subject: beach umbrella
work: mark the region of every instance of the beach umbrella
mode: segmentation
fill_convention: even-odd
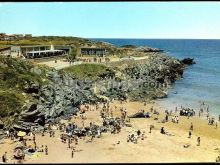
[[[35,158],[39,158],[41,154],[39,153],[34,152],[36,153],[32,154],[32,156],[30,157]]]
[[[57,127],[56,126],[52,126],[51,129],[53,130],[57,130]]]
[[[26,132],[20,131],[16,134],[20,137],[22,137],[26,135]]]

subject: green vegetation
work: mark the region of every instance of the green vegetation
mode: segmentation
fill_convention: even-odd
[[[101,75],[107,72],[110,69],[106,66],[101,64],[79,64],[81,65],[77,65],[66,68],[62,69],[68,73],[69,73],[73,74],[76,78],[82,79],[86,78],[90,78],[94,80],[95,80]]]
[[[24,96],[19,93],[15,91],[11,91],[7,90],[5,91],[0,91],[0,106],[1,104],[0,111],[0,117],[5,117],[14,115],[16,113],[20,113],[22,111],[22,107],[24,102]]]
[[[6,45],[50,45],[51,43],[55,45],[64,45],[69,44],[69,45],[77,43],[79,44],[87,42],[89,42],[89,40],[81,38],[73,37],[68,37],[50,36],[42,36],[38,37],[34,37],[27,39],[24,38],[24,39],[8,41],[0,41],[0,46]]]
[[[67,55],[67,60],[71,62],[74,62],[75,61],[77,56],[78,56],[79,52],[79,51],[76,47],[72,47],[70,52],[68,56]]]
[[[46,80],[46,67],[42,66],[38,67],[27,61],[23,60],[16,59],[9,57],[0,56],[0,109],[0,117],[8,117],[12,115],[17,112],[18,114],[22,109],[22,107],[24,103],[24,100],[29,99],[33,99],[31,95],[25,94],[27,95],[21,95],[24,91],[26,85],[30,85],[31,83],[35,83],[40,85],[40,86],[48,82],[42,80],[44,79]]]
[[[1,55],[0,60],[0,87],[3,88],[16,88],[20,90],[23,90],[23,88],[27,83],[36,82],[43,84],[42,78],[45,76],[45,72],[37,73],[35,73],[36,68],[30,63],[26,61],[11,58],[3,57]]]

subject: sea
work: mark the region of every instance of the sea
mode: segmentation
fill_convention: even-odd
[[[209,108],[210,114],[215,115],[220,115],[220,40],[202,39],[107,39],[93,38],[93,40],[100,41],[108,42],[120,47],[120,46],[127,45],[146,46],[158,48],[164,50],[165,53],[176,58],[181,59],[189,57],[195,60],[196,64],[190,66],[185,70],[183,75],[183,79],[178,80],[173,84],[171,89],[168,92],[168,98],[159,99],[156,101],[159,106],[172,110],[180,106],[192,108],[198,111],[201,107],[201,103],[204,102]]]

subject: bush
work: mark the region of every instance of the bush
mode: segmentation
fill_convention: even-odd
[[[2,91],[0,91],[0,117],[5,117],[13,115],[15,113],[20,113],[22,111],[22,107],[23,105],[24,99],[22,95],[16,92]]]
[[[88,77],[94,80],[98,78],[99,76],[100,75],[101,75],[107,72],[108,71],[108,67],[104,65],[100,64],[79,64],[81,65],[77,65],[62,69],[64,70],[62,71],[65,71],[69,73],[74,75],[77,78],[81,79],[88,78]]]

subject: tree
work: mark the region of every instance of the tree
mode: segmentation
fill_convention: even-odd
[[[75,61],[75,60],[78,55],[78,48],[76,47],[71,47],[71,49],[67,57],[67,59],[70,63]]]

